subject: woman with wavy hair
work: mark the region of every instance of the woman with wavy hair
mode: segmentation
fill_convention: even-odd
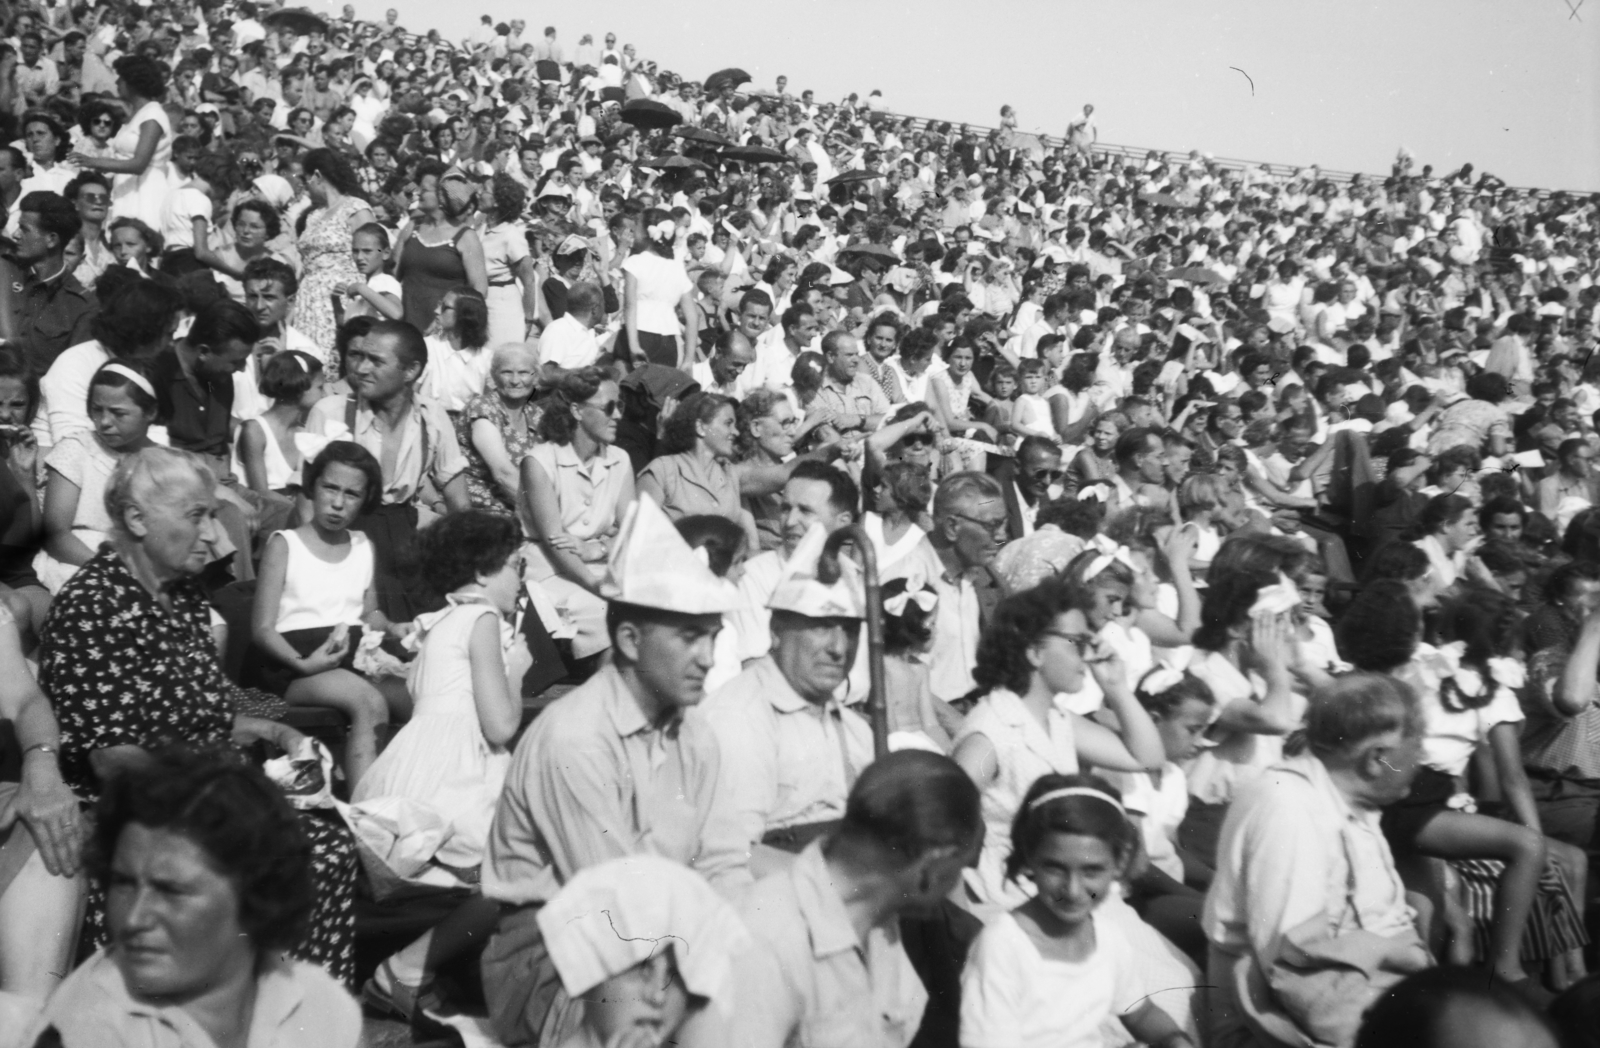
[[[324,352],[324,369],[331,375],[340,374],[339,362],[333,351],[338,322],[333,304],[340,288],[363,279],[352,261],[351,242],[356,229],[373,221],[373,211],[361,194],[360,184],[348,162],[332,149],[312,149],[301,162],[306,191],[314,206],[306,213],[297,244],[304,268],[289,320],[291,326],[311,339]]]
[[[508,175],[498,174],[490,185],[491,201],[488,223],[481,236],[488,279],[488,347],[494,350],[507,343],[520,343],[533,334],[533,322],[538,314],[538,283],[527,242],[526,229],[521,219],[527,204],[527,190]]]
[[[619,344],[618,359],[626,369],[646,362],[683,368],[696,359],[700,311],[694,297],[695,288],[682,265],[673,255],[678,227],[669,212],[654,207],[645,213],[642,229],[645,249],[627,258],[622,267],[625,277],[623,305],[625,341]]]
[[[538,582],[577,621],[578,635],[573,642],[574,656],[581,659],[609,647],[604,621],[606,603],[597,590],[622,519],[636,492],[629,455],[615,445],[620,406],[618,384],[597,367],[567,373],[545,403],[539,426],[542,440],[531,447],[521,463],[521,510],[533,540],[528,549],[527,578]]]

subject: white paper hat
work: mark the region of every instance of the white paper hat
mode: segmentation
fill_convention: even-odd
[[[726,994],[732,983],[732,964],[750,944],[749,934],[734,908],[693,870],[649,853],[614,859],[578,872],[540,911],[537,919],[549,954],[567,992],[574,999],[659,953],[670,949],[679,975],[691,993],[716,1000]]]
[[[818,576],[821,557],[828,535],[820,524],[813,524],[788,561],[767,606],[774,610],[783,610],[814,618],[846,617],[860,619],[866,616],[863,584],[859,568],[845,556],[838,557],[840,574],[831,584],[822,582]]]
[[[742,605],[736,586],[711,571],[702,552],[692,549],[649,495],[641,492],[628,510],[613,545],[600,591],[604,599],[686,614],[711,614],[735,611]]]

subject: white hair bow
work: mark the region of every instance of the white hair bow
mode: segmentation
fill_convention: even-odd
[[[668,217],[647,228],[648,236],[653,240],[664,240],[673,236],[676,231],[676,223]]]
[[[1151,696],[1160,695],[1181,683],[1184,678],[1184,672],[1170,667],[1160,667],[1150,671],[1139,683],[1138,689],[1145,694]]]
[[[1249,613],[1252,618],[1259,618],[1278,615],[1291,611],[1301,603],[1301,596],[1294,582],[1280,573],[1277,582],[1261,588]]]
[[[1119,562],[1136,574],[1139,570],[1132,560],[1131,555],[1126,546],[1118,544],[1103,534],[1096,533],[1088,544],[1099,551],[1097,556],[1089,563],[1082,576],[1082,581],[1087,583],[1096,577],[1114,562]]]
[[[938,594],[931,589],[921,588],[913,591],[908,584],[907,589],[884,600],[884,610],[887,614],[897,617],[903,616],[909,604],[913,602],[925,613],[932,613],[938,601]]]

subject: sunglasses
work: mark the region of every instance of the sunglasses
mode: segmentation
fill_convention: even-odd
[[[1074,645],[1080,657],[1087,656],[1093,649],[1096,639],[1094,635],[1090,634],[1069,633],[1056,630],[1045,630],[1044,635],[1057,637],[1068,641]]]
[[[599,412],[609,417],[616,417],[620,415],[620,402],[614,400],[602,405],[592,404],[586,404],[585,407]]]
[[[1041,479],[1050,484],[1062,483],[1066,475],[1066,469],[1054,469],[1052,470],[1036,470],[1030,471],[1029,475],[1036,479]]]

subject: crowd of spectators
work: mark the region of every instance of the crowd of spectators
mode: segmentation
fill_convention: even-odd
[[[0,10],[0,220],[0,705],[15,782],[0,782],[0,1044],[339,1046],[362,1037],[358,1006],[425,1028],[464,1023],[506,1045],[1156,1045],[1593,1045],[1597,1011],[1590,932],[1600,835],[1600,197],[1514,188],[1470,165],[1438,173],[1402,151],[1382,177],[1222,165],[1205,153],[1129,155],[1102,147],[1092,104],[1055,139],[1022,134],[1009,105],[993,131],[895,116],[880,91],[832,102],[727,68],[696,82],[659,67],[626,42],[483,18],[467,39],[247,1],[100,2]]]

